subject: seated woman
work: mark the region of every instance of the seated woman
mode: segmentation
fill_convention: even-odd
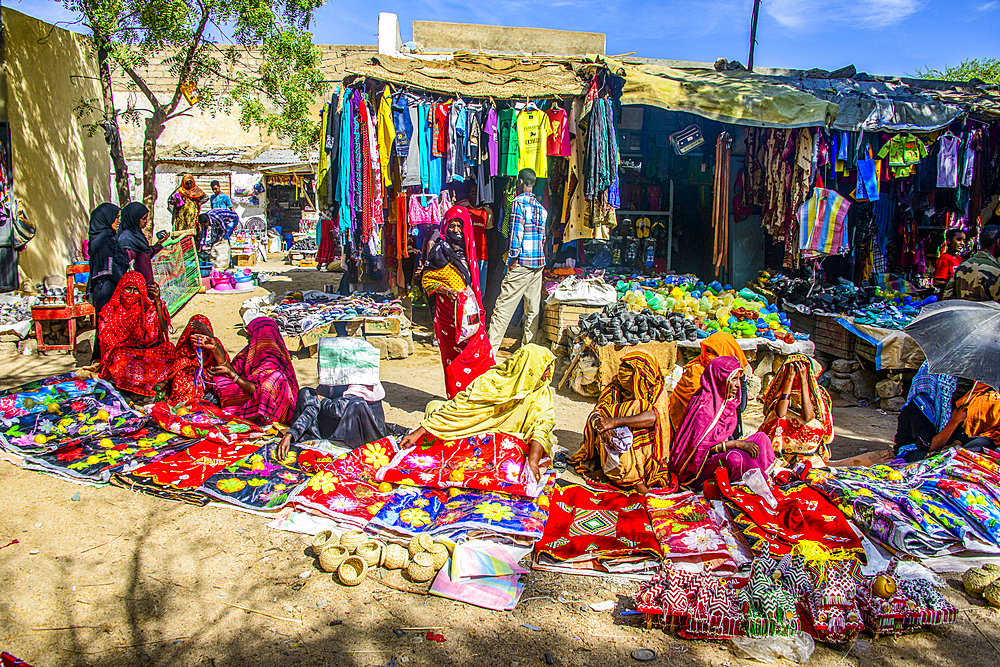
[[[741,401],[740,377],[744,369],[734,357],[722,356],[711,361],[701,376],[701,389],[695,393],[671,446],[670,459],[670,470],[676,474],[681,485],[700,489],[704,482],[714,478],[716,468],[723,466],[728,470],[730,480],[739,481],[750,469],[757,468],[766,474],[776,459],[768,435],[759,432],[740,440],[731,440],[737,421],[737,408]]]
[[[979,382],[951,408],[951,396],[955,389],[955,378],[945,375],[933,375],[926,368],[926,361],[913,378],[907,401],[899,415],[895,441],[896,456],[909,463],[925,459],[929,455],[948,447],[960,447],[976,452],[1000,447],[1000,393],[988,385]]]
[[[646,352],[636,351],[622,357],[616,379],[606,387],[600,396],[595,410],[590,415],[585,426],[583,446],[569,460],[581,475],[646,493],[650,487],[668,486],[669,472],[667,465],[670,437],[663,378],[658,362]]]
[[[762,399],[765,418],[759,431],[768,435],[777,454],[789,465],[804,459],[811,459],[814,465],[822,465],[829,461],[831,454],[829,444],[834,438],[832,402],[827,391],[817,383],[817,373],[821,371],[818,362],[799,353],[789,356],[779,369]]]
[[[555,425],[554,392],[550,385],[555,358],[549,350],[534,344],[527,344],[501,363],[482,374],[451,400],[444,402],[433,401],[428,404],[425,418],[417,429],[406,436],[399,443],[400,449],[414,445],[428,433],[443,440],[456,440],[487,432],[502,432],[516,437],[529,444],[527,463],[537,482],[540,478],[546,459],[551,460],[555,443],[552,433]]]
[[[291,420],[299,387],[289,354],[274,320],[264,316],[256,316],[245,325],[251,341],[231,362],[226,361],[205,369],[213,381],[214,390],[222,408],[228,413],[265,427],[275,422],[287,423]],[[202,348],[213,352],[219,361],[218,347],[222,347],[215,341]]]
[[[465,207],[454,206],[447,211],[440,231],[441,235],[434,243],[428,253],[421,281],[427,295],[435,295],[434,326],[435,338],[439,345],[444,370],[446,394],[450,399],[467,387],[472,381],[494,365],[494,355],[483,322],[483,311],[474,234],[469,211]],[[470,261],[477,269],[470,271]]]
[[[325,439],[344,444],[353,449],[383,438],[398,427],[386,425],[382,401],[385,396],[385,390],[380,382],[374,385],[321,385],[316,389],[304,387],[299,391],[294,411],[292,425],[282,438],[276,455],[279,460],[287,455],[290,445],[299,442],[307,435],[319,439]]]
[[[211,395],[212,387],[211,380],[206,369],[219,367],[230,361],[223,344],[215,337],[211,323],[205,315],[195,314],[190,319],[188,324],[182,333],[176,346],[178,359],[177,371],[174,375],[170,393],[170,400],[175,403],[190,400],[202,400]]]
[[[686,365],[679,381],[669,397],[668,408],[671,433],[676,433],[686,413],[689,402],[700,388],[700,379],[708,365],[714,358],[726,356],[736,358],[744,369],[748,364],[745,354],[734,337],[730,334],[719,331],[701,341],[701,354]],[[737,433],[742,436],[742,426],[738,416],[737,423]],[[739,407],[738,414],[741,415],[745,407],[745,399]],[[745,385],[741,385],[743,390],[741,395],[746,397]]]
[[[101,352],[99,376],[114,383],[119,389],[143,396],[153,396],[163,391],[176,370],[177,355],[175,347],[166,339],[170,324],[169,314],[159,297],[159,287],[154,283],[148,287],[142,274],[130,270],[121,278],[109,301],[101,310],[98,320],[98,336]]]

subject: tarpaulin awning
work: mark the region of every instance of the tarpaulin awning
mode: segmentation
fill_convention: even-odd
[[[620,102],[624,105],[649,105],[673,111],[685,112],[726,123],[759,127],[780,127],[787,128],[831,125],[837,117],[838,105],[816,97],[786,84],[770,82],[766,78],[744,72],[681,69],[652,64],[629,64],[598,57],[595,62],[607,65],[613,72],[626,78]]]
[[[573,71],[569,61],[477,55],[458,52],[449,60],[402,59],[384,55],[379,55],[349,69],[348,74],[361,75],[396,85],[454,96],[509,99],[564,97],[579,95],[583,89],[581,81]]]
[[[829,79],[771,76],[774,81],[792,86],[817,97],[839,105],[839,113],[832,127],[837,130],[852,131],[929,132],[948,126],[964,114],[963,107],[933,98],[928,92],[910,85],[901,80],[867,80],[851,78]]]

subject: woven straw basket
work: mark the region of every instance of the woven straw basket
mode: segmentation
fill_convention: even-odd
[[[320,551],[319,560],[320,567],[326,572],[336,572],[343,560],[347,558],[348,554],[346,549],[339,545],[334,544],[326,547]]]
[[[433,543],[427,551],[433,558],[433,566],[435,571],[439,570],[444,566],[448,559],[449,555],[447,548],[444,544],[437,542],[438,543]]]
[[[422,533],[411,538],[408,547],[409,554],[411,558],[418,553],[429,551],[429,550],[434,543],[433,538],[429,535]]]
[[[987,586],[984,592],[984,597],[991,607],[1000,607],[1000,581],[997,581]]]
[[[407,569],[410,579],[415,582],[424,582],[428,581],[434,576],[435,572],[433,564],[433,558],[429,553],[421,552],[414,555]]]
[[[986,588],[1000,577],[1000,571],[989,571],[983,568],[972,568],[963,575],[962,579],[965,590],[970,595],[977,597],[982,597]]]
[[[381,564],[384,568],[398,570],[406,567],[408,563],[409,559],[408,551],[400,545],[392,543],[387,543],[382,550],[382,555]]]
[[[369,538],[362,531],[354,530],[350,530],[343,533],[340,539],[340,545],[346,548],[349,553],[353,554],[362,543],[369,541]]]
[[[339,544],[339,538],[333,534],[333,532],[329,530],[319,532],[315,535],[312,541],[312,546],[315,553],[319,554],[325,547],[333,545]]]
[[[359,585],[364,578],[368,567],[364,560],[356,556],[348,556],[341,564],[338,569],[338,578],[343,585],[350,586]]]
[[[380,560],[383,547],[379,541],[373,540],[361,544],[357,548],[356,555],[364,560],[369,567],[373,567],[377,566]]]

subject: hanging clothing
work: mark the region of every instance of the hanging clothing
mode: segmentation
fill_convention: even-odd
[[[549,350],[534,344],[528,344],[480,376],[454,398],[439,405],[428,404],[428,414],[420,425],[441,440],[453,441],[488,432],[500,432],[519,438],[525,442],[537,441],[542,444],[549,457],[553,456],[554,441],[552,433],[555,425],[554,394],[551,382],[555,358]]]
[[[535,173],[537,178],[548,178],[547,153],[548,139],[551,134],[551,128],[548,115],[535,107],[522,110],[517,117],[517,133],[519,158],[518,165],[518,171],[530,167]]]
[[[734,337],[726,332],[716,332],[700,342],[701,350],[700,355],[685,366],[681,377],[670,396],[668,406],[669,420],[672,432],[676,433],[687,410],[688,405],[696,392],[701,388],[701,377],[710,362],[716,358],[726,356],[736,359],[740,364],[740,368],[745,368],[748,364],[745,354]]]
[[[466,388],[471,382],[495,365],[495,360],[485,328],[478,265],[474,264],[477,255],[471,218],[467,209],[457,206],[449,209],[441,224],[439,237],[429,251],[421,280],[426,293],[435,295],[434,329],[443,362],[447,395],[450,400]],[[448,222],[455,219],[462,221],[462,232],[457,234],[448,230]]]
[[[236,373],[252,383],[256,389],[251,396],[247,396],[235,381],[222,377],[214,377],[214,387],[223,409],[228,413],[265,427],[275,422],[287,423],[292,416],[299,388],[295,372],[288,352],[277,325],[271,318],[257,317],[245,327],[251,337],[249,344],[238,353],[231,363]]]
[[[732,147],[732,137],[724,131],[718,135],[716,146],[716,152],[712,220],[714,232],[714,242],[713,263],[716,276],[721,276],[724,266],[728,271],[729,227],[729,215],[730,167]]]
[[[166,385],[176,371],[177,353],[173,345],[167,341],[166,333],[162,328],[156,305],[148,298],[146,281],[139,272],[129,271],[121,278],[111,298],[98,317],[98,336],[101,352],[99,377],[110,381],[119,389],[144,396],[153,396]]]
[[[551,132],[548,138],[547,147],[547,154],[551,156],[570,157],[570,137],[568,117],[566,110],[560,107],[552,107],[545,112],[548,117]]]
[[[650,411],[656,413],[653,427],[630,429],[632,443],[626,451],[609,451],[589,417],[585,426],[583,446],[568,460],[580,474],[601,482],[608,481],[627,488],[636,486],[640,482],[649,487],[677,487],[670,476],[667,464],[669,460],[670,434],[662,372],[655,358],[643,351],[634,351],[622,357],[621,366],[631,371],[631,386],[622,386],[619,375],[602,392],[594,412],[602,418],[632,417]]]
[[[517,176],[519,163],[518,142],[517,111],[513,108],[506,108],[498,111],[499,137],[499,161],[498,174],[505,176]]]
[[[958,186],[958,147],[961,140],[949,132],[939,138],[937,178],[937,188],[954,188]]]
[[[724,467],[732,479],[741,479],[747,471],[757,467],[765,475],[776,459],[767,434],[756,433],[744,440],[754,443],[758,450],[757,456],[736,448],[714,454],[711,449],[731,439],[738,422],[737,408],[742,398],[739,383],[733,384],[736,375],[742,368],[734,357],[718,357],[709,363],[701,377],[701,388],[693,397],[672,444],[670,456],[670,470],[676,474],[681,485],[699,488],[705,481],[715,478],[715,469]]]
[[[392,185],[391,172],[391,164],[392,148],[396,138],[396,131],[394,123],[393,104],[389,86],[386,85],[380,98],[377,112],[376,129],[380,169],[383,185],[387,188]]]
[[[849,250],[848,231],[848,213],[851,205],[849,201],[834,190],[816,187],[810,199],[798,209],[799,237],[799,248],[803,259],[814,259],[831,255],[844,254]]]
[[[831,456],[829,444],[834,438],[832,402],[827,390],[819,386],[813,359],[800,354],[793,354],[787,358],[773,379],[762,399],[765,418],[759,430],[770,438],[775,451],[789,466],[800,460],[818,456],[825,463]],[[814,414],[814,418],[806,423],[802,406],[802,386],[799,377],[795,376],[790,390],[791,396],[786,415],[782,417],[777,416],[777,406],[787,379],[794,371],[793,364],[804,364],[807,368],[807,381]]]

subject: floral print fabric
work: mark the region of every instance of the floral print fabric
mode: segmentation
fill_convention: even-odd
[[[27,460],[24,467],[28,469],[38,468],[70,477],[108,483],[114,474],[129,471],[155,462],[184,450],[195,441],[151,428],[144,428],[127,434],[109,435],[101,437],[82,437],[63,441],[53,450],[33,456]]]
[[[249,509],[260,510],[277,510],[284,506],[292,494],[316,472],[315,463],[317,459],[316,452],[292,445],[286,458],[280,461],[274,457],[278,440],[272,440],[256,452],[214,474],[205,481],[199,490],[215,499]]]
[[[653,530],[660,545],[664,560],[699,564],[709,571],[722,569],[735,572],[735,564],[732,560],[725,540],[713,516],[709,505],[702,497],[688,491],[677,493],[652,492],[646,496],[647,511]]]
[[[520,439],[504,433],[485,433],[450,442],[429,435],[416,445],[398,452],[376,475],[379,480],[399,484],[439,489],[459,488],[502,493],[527,497],[538,497],[544,484],[526,484],[524,473],[529,446]]]
[[[217,406],[204,401],[193,400],[171,405],[164,402],[157,402],[152,408],[152,416],[162,429],[190,438],[205,439],[225,444],[251,439],[262,435],[263,431],[253,423],[230,415]]]

